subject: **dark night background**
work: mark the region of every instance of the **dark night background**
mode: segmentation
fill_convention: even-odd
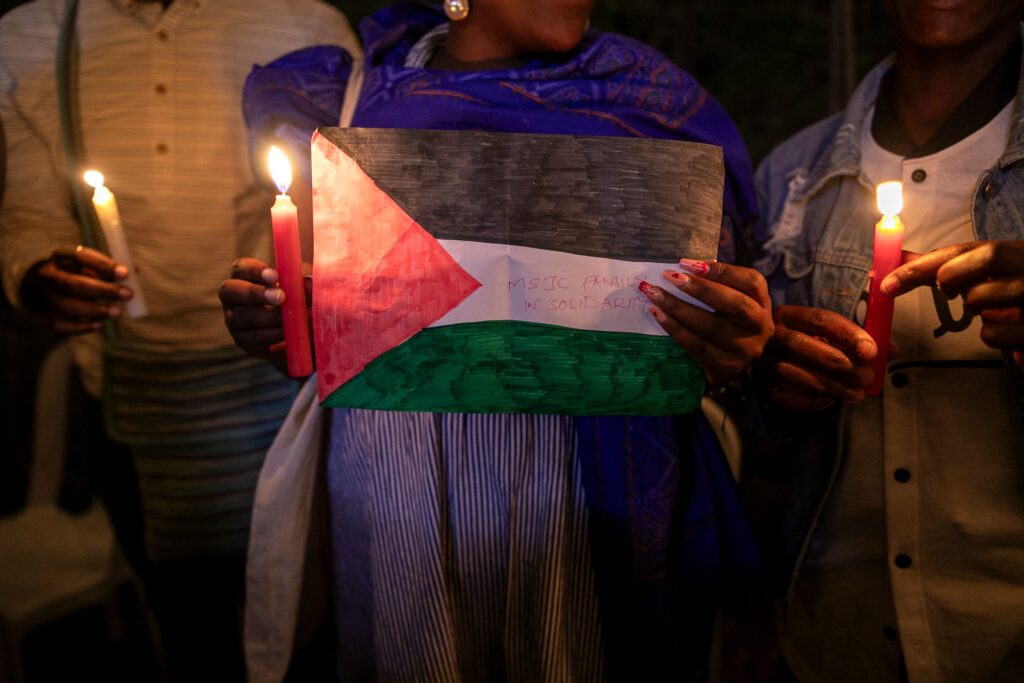
[[[889,50],[890,33],[878,0],[651,0],[598,0],[592,18],[594,28],[622,33],[654,46],[692,74],[727,107],[744,135],[755,163],[777,143],[804,126],[840,108],[856,79]],[[355,26],[361,17],[390,3],[384,0],[330,0],[346,13]],[[0,14],[21,2],[0,0]]]

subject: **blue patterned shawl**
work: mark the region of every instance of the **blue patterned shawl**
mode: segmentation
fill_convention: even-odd
[[[671,659],[676,673],[687,675],[704,662],[718,590],[753,568],[753,547],[741,515],[733,481],[709,427],[698,415],[675,418],[577,418],[579,457],[584,469],[604,632],[612,675],[634,674],[643,649],[658,663]],[[727,174],[720,259],[733,259],[733,228],[745,226],[754,218],[756,204],[748,155],[735,126],[721,106],[692,77],[647,46],[618,35],[590,31],[569,54],[535,55],[517,69],[460,73],[404,67],[405,57],[418,39],[445,19],[437,8],[404,2],[365,18],[360,27],[366,51],[365,78],[352,126],[645,137],[704,142],[723,147]],[[252,72],[244,90],[244,112],[254,150],[273,142],[289,146],[292,159],[309,160],[309,137],[315,127],[337,125],[353,60],[341,48],[323,46],[300,50]]]

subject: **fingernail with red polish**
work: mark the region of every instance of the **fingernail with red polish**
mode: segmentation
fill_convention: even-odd
[[[279,276],[276,270],[272,268],[265,268],[261,273],[261,278],[268,284],[272,285],[277,283]]]
[[[265,292],[265,297],[268,302],[272,304],[279,304],[283,302],[284,298],[284,291],[278,288],[268,288]]]
[[[119,298],[126,301],[131,299],[134,293],[129,289],[125,288],[121,288],[118,292]]]
[[[693,274],[702,276],[707,274],[710,270],[710,266],[707,262],[699,260],[695,260],[683,258],[679,262],[680,267]]]
[[[656,302],[660,301],[662,297],[662,293],[657,289],[645,281],[641,281],[638,285],[639,290],[651,300]]]
[[[648,306],[648,311],[659,323],[665,319],[665,315],[657,306]]]
[[[128,277],[129,273],[128,268],[122,265],[117,265],[114,269],[114,274],[117,279],[124,279]]]
[[[686,274],[671,270],[667,270],[662,274],[669,279],[677,286],[682,287],[688,284],[691,278]]]

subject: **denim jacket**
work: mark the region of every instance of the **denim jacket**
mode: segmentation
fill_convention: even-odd
[[[873,189],[860,169],[860,137],[868,114],[876,99],[882,77],[894,62],[891,56],[866,75],[845,111],[805,129],[775,149],[760,166],[755,177],[762,215],[758,232],[765,254],[756,266],[768,279],[773,303],[811,306],[836,311],[852,319],[862,292],[867,288],[872,260],[874,225],[878,219]],[[791,498],[794,502],[784,524],[780,577],[791,590],[841,464],[841,442],[845,409],[839,406],[810,420],[802,420],[792,446],[797,480]],[[1001,160],[978,180],[972,207],[974,229],[978,240],[1024,240],[1024,78],[1015,101],[1010,139]],[[1019,418],[1024,449],[1024,374],[1008,361],[1016,413]]]

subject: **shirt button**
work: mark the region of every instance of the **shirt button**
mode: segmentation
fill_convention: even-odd
[[[167,31],[163,29],[158,29],[156,32],[156,36],[159,40],[163,41],[167,41],[169,39],[169,35]]]
[[[164,154],[168,152],[168,145],[164,143],[158,143],[155,148],[157,153]]]
[[[901,569],[907,569],[912,565],[912,561],[911,557],[905,554],[899,554],[894,557],[894,562],[897,567]]]
[[[163,84],[156,84],[154,87],[155,92],[158,94],[165,94],[167,91],[167,86]]]
[[[911,479],[911,472],[907,469],[903,468],[899,468],[894,471],[893,475],[896,481],[900,483],[908,483]]]
[[[912,172],[911,178],[914,183],[921,183],[925,181],[927,177],[927,172],[922,169],[918,169]]]
[[[906,387],[909,383],[909,376],[902,372],[894,372],[891,377],[891,382],[893,386],[897,388],[901,388]]]
[[[897,639],[898,633],[894,627],[886,625],[882,630],[883,636],[888,640],[893,641]]]

